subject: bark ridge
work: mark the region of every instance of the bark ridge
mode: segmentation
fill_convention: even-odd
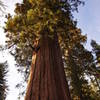
[[[33,55],[36,59],[34,65],[32,62],[30,73],[30,78],[28,83],[27,90],[25,98],[25,100],[71,100],[69,91],[68,86],[66,79],[66,77],[64,71],[64,67],[62,59],[62,56],[60,48],[58,41],[57,36],[52,39],[47,36],[44,36],[41,40],[40,44],[40,48],[37,53]]]

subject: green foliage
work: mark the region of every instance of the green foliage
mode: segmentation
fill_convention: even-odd
[[[100,100],[97,98],[99,98],[97,93],[96,92],[98,91],[94,91],[91,86],[88,80],[89,80],[89,76],[88,74],[92,71],[88,68],[92,68],[93,58],[93,54],[92,56],[91,52],[87,51],[83,46],[82,44],[76,44],[75,47],[74,46],[71,50],[70,48],[67,55],[68,55],[66,62],[67,62],[67,69],[66,67],[67,73],[67,77],[69,77],[71,93],[73,100],[94,100],[96,95],[97,99],[98,100]],[[88,77],[88,79],[85,78]]]
[[[7,85],[6,83],[7,79],[6,81],[7,68],[7,62],[3,63],[0,63],[0,100],[5,100],[7,91]]]
[[[41,38],[41,35],[46,33],[47,34],[51,37],[55,34],[53,33],[57,33],[59,37],[60,44],[63,44],[65,47],[62,48],[67,48],[71,47],[76,43],[74,42],[78,43],[86,40],[86,36],[82,36],[81,34],[81,30],[76,27],[76,22],[73,21],[71,12],[75,7],[77,10],[77,6],[81,3],[80,0],[69,0],[68,2],[65,0],[66,1],[52,0],[45,1],[43,0],[23,0],[23,3],[21,4],[17,3],[16,5],[15,12],[16,13],[13,17],[9,14],[6,16],[7,20],[5,28],[4,28],[6,33],[7,41],[7,45],[11,50],[11,54],[15,56],[15,60],[17,61],[17,65],[20,66],[30,66],[32,53],[32,49],[34,41],[37,38]]]
[[[97,42],[96,44],[96,41],[92,40],[91,43],[92,49],[93,47],[92,51],[94,55],[95,60],[94,58],[95,67],[94,70],[95,71],[94,76],[95,76],[96,86],[99,88],[97,89],[100,94],[100,46]]]
[[[91,43],[92,49],[93,47],[93,52],[95,53],[96,57],[96,62],[99,68],[100,64],[100,45],[95,42],[97,41],[92,40]]]
[[[76,44],[84,43],[86,40],[86,36],[83,36],[80,29],[76,27],[77,22],[75,21],[73,21],[73,17],[71,12],[75,10],[76,11],[78,10],[78,6],[84,2],[77,0],[33,0],[23,0],[23,3],[21,4],[17,3],[16,5],[15,12],[16,13],[13,17],[9,14],[6,16],[7,20],[5,28],[4,28],[6,33],[7,41],[7,47],[10,48],[10,51],[13,56],[15,56],[15,59],[17,63],[17,66],[21,66],[18,70],[19,71],[23,72],[23,70],[22,65],[23,67],[24,66],[26,70],[24,71],[25,75],[25,80],[27,80],[27,74],[29,70],[29,67],[31,63],[31,60],[33,49],[32,50],[35,38],[36,39],[40,39],[43,34],[48,34],[52,39],[55,33],[57,33],[60,45],[62,49],[63,55],[65,60],[70,62],[65,63],[69,66],[70,71],[68,72],[67,70],[67,72],[71,78],[71,81],[70,81],[72,85],[73,93],[72,92],[73,97],[78,96],[80,96],[80,93],[83,93],[84,98],[86,97],[90,97],[90,87],[88,87],[88,84],[84,77],[84,71],[87,71],[83,68],[88,66],[87,63],[87,59],[89,60],[88,61],[92,59],[89,52],[86,53],[81,45],[77,45],[80,47],[76,47]],[[75,62],[77,61],[76,59],[72,59],[71,63],[68,59],[68,55],[66,53],[67,50],[71,50],[74,48],[71,55],[74,56],[76,56],[79,62]],[[78,82],[79,82],[79,84],[75,84]],[[88,57],[86,55],[85,57],[85,54],[88,55]],[[88,92],[88,96],[86,95]],[[77,55],[73,54],[76,53]],[[76,74],[79,73],[79,75]],[[79,50],[77,49],[80,48]],[[83,52],[80,51],[82,51],[83,49]],[[90,59],[88,59],[89,58],[90,56]],[[75,60],[74,62],[72,61]],[[76,70],[77,67],[77,72]],[[84,58],[84,62],[83,60]]]

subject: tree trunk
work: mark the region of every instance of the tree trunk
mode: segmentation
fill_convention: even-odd
[[[55,35],[54,39],[52,39],[45,35],[46,36],[43,36],[39,44],[40,48],[37,53],[33,55],[33,58],[37,58],[36,59],[34,64],[34,61],[33,61],[30,72],[30,78],[28,84],[26,93],[25,100],[71,100],[69,91],[64,70],[64,64],[63,66],[62,56],[57,36]]]

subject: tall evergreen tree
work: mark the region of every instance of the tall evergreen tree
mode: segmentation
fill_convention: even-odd
[[[5,76],[6,78],[7,68],[7,63],[6,62],[4,63],[0,63],[0,100],[5,100],[6,96],[7,88],[6,80]]]
[[[73,10],[77,10],[78,5],[82,3],[80,0],[64,0],[66,1],[60,0],[50,0],[46,1],[42,0],[23,0],[22,4],[17,3],[16,6],[15,11],[16,15],[12,17],[9,13],[6,17],[8,20],[6,23],[5,31],[7,32],[6,37],[8,38],[7,42],[8,48],[11,48],[11,54],[14,55],[18,65],[21,66],[30,66],[31,59],[33,54],[33,56],[31,70],[30,75],[30,79],[26,95],[26,100],[30,100],[34,99],[36,100],[40,98],[44,100],[48,98],[51,100],[62,100],[59,98],[63,97],[64,99],[63,100],[71,99],[70,98],[68,88],[65,78],[61,56],[61,53],[60,48],[58,42],[58,40],[60,44],[65,53],[65,48],[72,48],[75,44],[75,42],[78,43],[85,41],[86,37],[81,35],[81,31],[76,26],[76,22],[73,21],[71,11]],[[50,81],[52,85],[51,85],[49,89],[53,89],[51,91],[47,89],[47,84],[51,84],[46,82],[44,86],[43,83],[46,81],[42,82],[44,81],[41,78],[45,79],[43,77],[44,75],[47,81],[48,77]],[[42,92],[43,88],[40,87],[44,87],[44,91],[49,91],[49,92],[51,96],[49,98],[48,94]],[[46,66],[47,64],[51,69],[49,70],[45,68]],[[50,73],[51,73],[51,76],[46,74],[46,70]],[[46,63],[46,54],[49,62],[50,61],[51,62]],[[46,69],[42,69],[43,71],[44,72],[40,71],[40,65],[41,67]],[[57,91],[58,87],[62,92]],[[57,82],[58,78],[56,77],[59,76],[59,80],[57,84]],[[34,58],[36,58],[34,64]],[[39,58],[43,57],[41,60]],[[37,70],[34,69],[35,66]],[[33,92],[36,90],[38,92]],[[58,68],[55,67],[58,66]],[[45,44],[46,46],[43,45]],[[50,60],[53,59],[55,60]],[[34,83],[35,85],[32,84]]]
[[[94,68],[95,74],[94,72],[95,79],[99,89],[99,94],[100,92],[100,77],[99,79],[100,75],[100,46],[97,42],[96,44],[96,41],[92,40],[91,43],[91,45],[93,49],[92,48],[93,53],[95,56],[94,57],[95,69]]]
[[[0,100],[5,100],[7,92],[7,85],[6,80],[7,82],[6,78],[7,72],[7,62],[3,62],[5,63],[0,63]],[[5,6],[3,2],[1,1],[3,0],[0,0],[0,11],[3,15],[5,7]],[[3,49],[3,48],[0,44],[0,53]],[[1,18],[3,16],[1,15],[0,15]],[[2,59],[2,58],[1,57],[1,59]]]
[[[99,98],[97,93],[96,92],[95,90],[94,92],[91,86],[89,81],[88,81],[90,77],[90,75],[93,76],[93,73],[90,72],[94,72],[90,70],[94,68],[93,65],[94,65],[93,62],[93,55],[87,50],[86,50],[82,44],[76,44],[75,47],[69,50],[67,56],[68,56],[66,62],[67,60],[67,69],[65,70],[69,70],[69,73],[68,74],[70,78],[70,85],[72,97],[73,99],[82,100],[94,100],[96,95],[97,98],[95,99],[99,100],[97,99]],[[88,77],[88,79],[85,78]]]

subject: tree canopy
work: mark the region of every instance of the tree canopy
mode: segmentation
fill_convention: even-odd
[[[76,27],[76,21],[74,21],[72,20],[73,16],[72,17],[71,11],[76,10],[81,3],[83,3],[82,1],[78,0],[68,0],[68,2],[65,0],[66,1],[58,0],[50,0],[46,1],[40,0],[23,0],[23,1],[21,4],[17,3],[14,12],[15,10],[15,15],[13,16],[9,14],[5,17],[8,19],[6,23],[5,29],[7,40],[7,45],[9,49],[10,47],[11,53],[11,54],[15,56],[15,60],[16,60],[18,66],[22,66],[24,66],[25,69],[26,67],[26,71],[25,71],[27,74],[27,70],[28,70],[31,63],[31,59],[34,45],[33,46],[35,39],[41,38],[41,35],[44,33],[48,34],[51,37],[53,37],[54,33],[57,33],[59,37],[59,41],[64,51],[65,52],[66,52],[65,48],[70,48],[76,43],[78,43],[86,40],[86,36],[82,36],[81,34],[81,30],[80,29]],[[22,67],[21,68],[19,67],[19,69],[18,70],[22,72]]]

